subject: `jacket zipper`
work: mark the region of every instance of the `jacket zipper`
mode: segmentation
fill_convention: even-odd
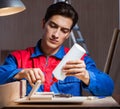
[[[49,56],[46,56],[46,61],[45,66],[46,68],[48,64],[48,60]]]

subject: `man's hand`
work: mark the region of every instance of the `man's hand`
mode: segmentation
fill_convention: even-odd
[[[87,85],[89,84],[89,79],[90,79],[88,71],[86,70],[86,66],[83,60],[76,60],[74,61],[68,61],[65,65],[62,70],[67,76],[74,76],[81,80]]]
[[[41,80],[41,82],[45,82],[45,78],[43,72],[38,68],[25,68],[27,69],[23,69],[22,71],[17,74],[16,74],[14,78],[18,79],[19,80],[23,79],[23,78],[27,79],[31,86],[34,86],[34,84],[37,80]]]

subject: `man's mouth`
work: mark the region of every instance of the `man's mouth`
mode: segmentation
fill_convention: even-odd
[[[53,43],[57,43],[58,41],[55,39],[51,39],[49,40]]]

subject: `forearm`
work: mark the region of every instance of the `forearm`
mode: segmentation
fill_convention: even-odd
[[[92,73],[94,72],[89,72],[90,76],[90,81],[88,86],[84,85],[83,86],[90,91],[93,95],[98,96],[111,96],[113,92],[114,86],[112,79],[106,74],[101,72],[97,74]]]
[[[102,72],[98,69],[97,68],[94,61],[88,56],[86,56],[84,62],[85,60],[86,66],[86,68],[88,72],[90,77],[89,84],[90,85],[85,85],[83,82],[83,87],[87,89],[89,89],[87,90],[93,94],[93,95],[100,96],[108,96],[112,95],[114,87],[114,85],[113,81],[110,77],[110,76],[103,72]]]
[[[0,84],[2,84],[14,81],[16,80],[14,77],[17,73],[21,71],[21,69],[19,69],[18,70],[17,65],[15,61],[14,56],[13,58],[10,54],[6,59],[3,65],[0,66]]]
[[[4,84],[10,82],[16,81],[16,78],[15,80],[14,75],[18,74],[16,73],[20,71],[20,69],[16,69],[18,70],[11,71],[7,71],[3,72],[3,70],[0,74],[0,84]]]

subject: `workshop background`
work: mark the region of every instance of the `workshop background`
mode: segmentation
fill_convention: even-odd
[[[120,20],[119,11],[119,0],[71,0],[71,3],[77,11],[79,15],[79,20],[78,24],[80,28],[80,31],[85,41],[85,43],[91,56],[95,61],[97,65],[97,66],[100,70],[104,70],[104,65],[105,67],[106,60],[108,53],[109,48],[113,34],[115,28],[119,28],[119,18]],[[50,4],[54,3],[54,0],[22,0],[25,6],[26,6],[26,10],[20,13],[8,16],[6,16],[0,17],[0,64],[2,64],[5,58],[11,50],[12,51],[18,49],[24,49],[30,46],[35,46],[37,41],[42,37],[42,33],[41,22],[44,16],[45,12],[47,8]],[[120,63],[120,57],[119,59],[120,53],[120,48],[119,43],[120,45],[119,37],[118,40],[116,44],[115,53],[114,53],[112,62],[109,74],[111,76],[115,83],[115,88],[114,93],[113,95],[118,102],[120,102],[120,67],[119,69]],[[68,46],[69,46],[71,40],[69,40],[64,44]]]

